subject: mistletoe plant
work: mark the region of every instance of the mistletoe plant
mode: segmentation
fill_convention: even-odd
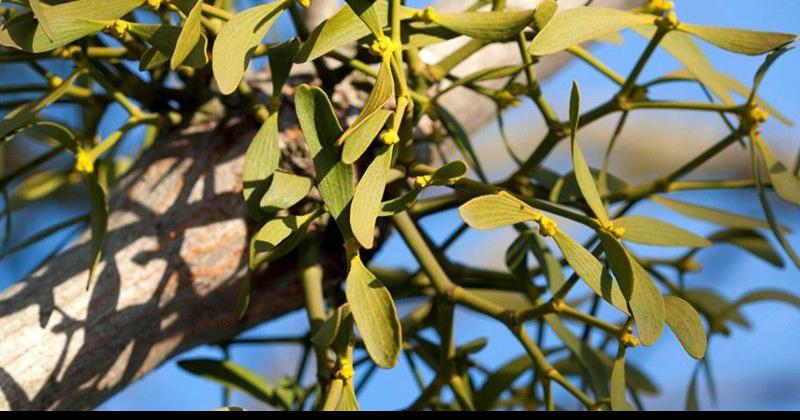
[[[124,137],[143,132],[142,150],[165,138],[164,134],[188,124],[212,102],[243,109],[260,127],[247,148],[242,176],[243,205],[256,227],[250,241],[249,266],[253,272],[280,259],[296,258],[311,327],[308,334],[283,341],[299,341],[316,360],[316,382],[304,381],[305,356],[296,377],[273,385],[228,360],[184,360],[184,368],[283,409],[358,410],[357,392],[376,368],[391,369],[405,356],[421,388],[410,409],[564,408],[577,401],[586,409],[641,410],[640,394],[658,392],[645,371],[626,361],[628,353],[655,343],[669,326],[688,354],[699,361],[690,383],[688,406],[696,406],[696,377],[706,363],[709,337],[729,334],[731,323],[748,325],[739,308],[757,300],[781,300],[800,307],[797,297],[771,290],[755,290],[732,302],[708,290],[684,287],[683,273],[700,270],[694,255],[720,243],[732,244],[773,265],[783,267],[783,259],[766,236],[770,231],[795,266],[800,263],[773,211],[767,191],[794,205],[800,204],[800,182],[762,139],[760,127],[770,116],[787,124],[791,122],[758,97],[758,88],[768,69],[795,39],[797,35],[703,26],[680,21],[670,1],[655,0],[628,11],[589,6],[560,11],[555,0],[541,0],[534,9],[511,9],[501,0],[478,0],[456,14],[408,7],[400,0],[349,0],[333,15],[312,29],[304,26],[303,9],[320,0],[273,0],[237,12],[228,0],[13,0],[2,8],[0,61],[31,67],[45,83],[0,88],[7,111],[0,122],[3,143],[22,137],[43,142],[50,151],[2,176],[7,231],[13,211],[70,184],[83,183],[89,188],[90,213],[43,230],[3,251],[4,257],[67,227],[88,222],[91,229],[91,267],[101,259],[107,229],[109,188],[131,164],[119,151]],[[615,145],[630,113],[648,108],[719,114],[730,133],[667,175],[634,186],[608,171]],[[455,89],[467,89],[496,103],[497,116],[526,97],[534,103],[548,129],[528,157],[507,150],[518,166],[502,180],[489,182],[465,130],[440,100]],[[567,51],[619,86],[616,95],[595,108],[582,110],[578,85],[573,83],[568,116],[559,116],[542,93],[536,71],[540,57]],[[516,337],[521,355],[493,372],[472,359],[485,340],[457,346],[453,312],[460,306],[493,319]],[[450,260],[445,251],[468,229],[494,229],[510,225],[517,233],[506,253],[507,271],[479,269]],[[668,198],[670,191],[753,189],[763,205],[765,220]],[[579,45],[612,37],[628,29],[649,41],[628,75],[618,73]],[[749,151],[753,179],[701,181],[684,179],[722,151],[740,146]],[[695,39],[738,54],[767,56],[749,87],[711,66]],[[368,263],[390,230],[399,233],[420,265],[417,273],[383,269]],[[581,129],[611,114],[619,118],[599,170],[590,167],[581,150]],[[637,204],[649,201],[722,228],[706,238],[654,217],[627,215]],[[454,76],[452,69],[490,44],[516,44],[520,64],[486,66],[464,76]],[[457,208],[464,225],[439,245],[417,224],[420,218]],[[709,102],[650,99],[649,88],[669,83],[699,83]],[[643,83],[639,76],[659,47],[670,54],[686,68]],[[356,117],[346,119],[334,93],[346,82],[366,91]],[[286,156],[281,117],[295,118],[302,133],[302,153]],[[421,60],[420,49],[459,37],[469,40],[432,65]],[[546,167],[548,157],[560,142],[569,141],[573,170],[563,175]],[[98,127],[110,104],[119,104],[128,120],[101,140]],[[271,86],[257,89],[246,73],[252,59],[267,56]],[[678,258],[648,259],[632,251],[630,243],[685,249]],[[297,35],[276,44],[262,41],[284,14],[294,23]],[[72,103],[80,110],[80,123],[42,114],[50,105]],[[443,143],[455,145],[461,159],[437,165],[425,152],[438,151]],[[593,233],[585,243],[576,242],[562,227],[569,220]],[[38,172],[36,168],[63,155],[73,156],[74,165]],[[401,318],[395,304],[400,298],[418,305]],[[323,282],[341,280],[343,293],[323,293]],[[342,267],[337,275],[320,261],[324,252]],[[426,384],[418,372],[420,362],[434,375]],[[432,196],[424,191],[435,186],[451,192]],[[296,77],[301,68],[313,68],[313,77]],[[436,342],[421,334],[429,328],[439,334]],[[246,287],[239,311],[247,309]],[[303,170],[292,159],[309,161]]]

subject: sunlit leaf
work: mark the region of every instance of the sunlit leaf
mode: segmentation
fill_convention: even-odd
[[[249,264],[252,269],[263,262],[269,261],[284,255],[293,249],[299,242],[302,238],[302,235],[310,223],[319,216],[319,212],[315,211],[307,214],[298,216],[292,215],[276,218],[269,221],[261,227],[253,237],[250,244]]]
[[[515,36],[527,26],[533,19],[534,10],[504,10],[504,11],[448,13],[435,13],[433,17],[434,22],[454,32],[474,38],[489,41],[505,41]]]
[[[360,122],[357,127],[353,127],[349,131],[348,137],[342,148],[342,161],[347,164],[352,164],[361,157],[368,147],[384,127],[388,119],[393,115],[392,111],[380,109],[370,115]]]
[[[143,53],[140,59],[139,70],[152,70],[168,63],[174,55],[177,43],[181,33],[181,28],[176,26],[133,23],[130,27],[129,31],[144,40],[152,46]],[[207,46],[208,40],[205,34],[201,33],[190,51],[181,64],[188,67],[197,68],[204,67],[208,62]]]
[[[633,27],[653,24],[654,20],[653,16],[642,15],[614,9],[597,7],[579,7],[558,12],[532,41],[529,47],[529,52],[534,55],[540,56],[554,53],[565,49],[573,45],[601,37],[614,32]]]
[[[269,212],[274,212],[291,207],[305,197],[313,186],[313,182],[310,178],[280,171],[277,171],[272,174],[270,186],[261,198],[259,205],[262,211]]]
[[[725,82],[720,73],[716,71],[704,53],[690,35],[676,31],[671,31],[665,35],[659,43],[659,47],[663,48],[684,65],[688,71],[700,82],[718,97],[726,104],[733,104],[733,101],[728,92]],[[656,32],[655,27],[638,27],[633,30],[650,40]]]
[[[506,194],[494,194],[474,198],[458,208],[463,221],[473,228],[483,230],[489,230],[524,222],[536,220],[538,213],[529,206],[521,201]]]
[[[389,292],[384,286],[363,264],[359,256],[355,255],[350,260],[350,266],[345,286],[345,291],[352,314],[370,358],[379,366],[387,369],[396,366],[402,347],[402,339],[401,326],[393,300]]]
[[[607,224],[609,220],[605,207],[598,191],[596,183],[581,151],[576,138],[579,122],[580,100],[580,95],[577,84],[573,81],[570,103],[571,148],[573,165],[576,179],[581,192],[587,203],[601,223]]]
[[[260,197],[267,189],[269,179],[278,167],[281,153],[279,144],[278,113],[272,113],[257,131],[246,152],[243,168],[243,193],[245,201],[250,203],[252,194],[257,193],[253,201],[260,201]]]
[[[51,30],[52,40],[46,33],[40,22],[35,21],[33,13],[19,15],[5,22],[0,29],[0,45],[35,53],[39,53],[52,50],[102,30],[107,26],[142,4],[145,0],[80,0],[82,1],[62,2],[52,5],[39,1],[39,12],[47,16],[47,23]]]
[[[195,4],[187,16],[184,22],[179,36],[176,43],[175,50],[171,58],[170,66],[173,70],[180,66],[190,54],[200,39],[201,33],[201,17],[203,0],[197,0]]]
[[[563,232],[559,230],[554,236],[555,241],[567,261],[584,282],[588,286],[599,296],[624,313],[629,314],[626,300],[619,286],[611,277],[603,275],[603,265],[585,248]]]
[[[393,147],[384,146],[364,173],[356,187],[350,211],[350,225],[354,236],[362,247],[369,249],[373,247],[375,232],[375,225],[380,209],[388,173],[391,165]]]
[[[758,136],[754,136],[753,141],[757,147],[766,166],[766,170],[775,191],[781,198],[793,204],[800,205],[800,180],[791,172],[786,167],[775,155],[767,144]]]
[[[229,21],[225,24],[214,42],[212,54],[212,69],[220,90],[224,94],[229,94],[236,90],[244,75],[254,50],[260,43],[285,8],[289,6],[294,2],[287,0],[280,0],[263,4],[238,13]]]
[[[644,216],[624,216],[613,221],[614,227],[625,229],[621,240],[645,244],[659,246],[690,247],[704,247],[711,246],[711,242],[704,238],[695,234],[666,222]]]
[[[765,32],[740,29],[726,28],[680,23],[678,27],[678,31],[684,31],[700,38],[720,48],[736,53],[750,55],[761,55],[777,49],[794,41],[799,37],[794,34],[771,32]]]
[[[377,35],[383,34],[382,28],[387,20],[386,14],[388,10],[382,8],[376,7],[376,2],[369,0],[344,0],[350,8],[368,28],[372,34]],[[378,15],[381,11],[385,14],[382,16]]]
[[[686,351],[690,356],[696,359],[702,359],[705,354],[707,344],[707,340],[703,324],[697,311],[688,303],[682,299],[675,296],[664,296],[665,314],[665,318],[667,325],[671,328]]]
[[[662,333],[665,320],[665,313],[663,297],[660,291],[644,268],[629,253],[633,276],[633,291],[629,304],[635,320],[640,341],[647,346],[654,344],[660,337]]]

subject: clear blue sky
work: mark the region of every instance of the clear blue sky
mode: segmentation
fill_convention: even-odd
[[[701,380],[701,405],[705,408],[736,409],[800,409],[800,365],[796,349],[800,347],[800,313],[795,309],[775,304],[757,304],[743,311],[755,324],[751,331],[735,328],[731,338],[716,338],[710,345],[711,362],[719,391],[719,400],[716,406],[710,404]],[[178,369],[173,360],[161,367],[102,405],[99,409],[210,409],[220,405],[220,389],[209,382],[195,378]],[[734,298],[756,287],[776,287],[800,294],[800,277],[796,268],[777,270],[731,248],[724,247],[700,253],[700,261],[706,270],[687,279],[692,286],[713,288],[726,297]],[[793,0],[676,0],[677,10],[682,21],[713,25],[800,32],[800,2]],[[645,400],[647,407],[673,409],[682,408],[693,360],[685,355],[671,333],[666,333],[654,347],[636,349],[631,355],[632,360],[652,372],[663,393],[660,397]],[[491,345],[478,354],[478,360],[493,368],[523,352],[513,338],[493,322],[461,310],[457,316],[456,340],[463,342],[480,337],[489,337]],[[784,56],[770,73],[762,88],[762,96],[794,120],[800,122],[800,51],[792,51]],[[379,372],[359,399],[363,408],[403,408],[413,399],[418,390],[402,362],[396,369]],[[564,73],[546,83],[545,93],[564,113],[565,103],[572,80],[579,80],[586,103],[600,101],[613,93],[612,87],[578,63],[572,63]],[[234,348],[233,359],[273,380],[283,374],[293,375],[298,354],[297,347],[273,347]],[[509,235],[469,233],[455,245],[452,252],[471,256],[474,265],[484,250],[505,249],[510,239]],[[750,193],[718,194],[683,194],[686,199],[735,209],[743,213],[760,215],[756,196]],[[626,73],[642,48],[641,40],[627,34],[625,47],[599,45],[594,51],[622,74]],[[760,60],[735,56],[703,45],[715,65],[748,84]],[[782,152],[784,161],[793,163],[800,136],[800,129],[784,127],[772,121],[765,128],[765,137]],[[247,334],[252,336],[281,335],[305,330],[306,322],[303,313],[296,313],[257,328]],[[36,253],[53,246],[52,242],[0,264],[0,279],[16,279],[36,263]],[[378,256],[377,263],[389,266],[415,268],[413,260],[398,238],[393,238]],[[424,221],[423,225],[438,239],[458,226],[457,215],[451,212]],[[512,111],[508,119],[515,142],[522,144],[526,141],[524,125],[529,106]],[[709,226],[679,217],[652,206],[642,206],[638,211],[674,220],[677,224],[706,232]],[[680,67],[665,54],[659,53],[643,75],[645,79]],[[785,225],[800,226],[799,209],[779,205],[779,215]],[[218,350],[203,346],[177,358],[220,356]],[[496,127],[489,127],[474,139],[480,144],[496,142]],[[246,397],[234,395],[232,404],[253,407],[254,403]],[[796,233],[789,238],[795,247],[800,247],[800,239]],[[712,124],[711,120],[701,120],[697,124]],[[8,284],[8,280],[0,280],[0,287]],[[56,211],[41,207],[43,213]]]

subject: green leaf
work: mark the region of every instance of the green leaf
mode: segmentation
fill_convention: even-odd
[[[109,24],[125,15],[142,4],[145,0],[81,0],[50,5],[39,1],[39,14],[46,16],[46,21],[51,29],[52,40],[46,33],[41,23],[36,21],[32,12],[19,15],[5,22],[0,29],[0,45],[35,53],[47,52],[102,30]]]
[[[176,26],[132,23],[130,27],[129,31],[141,38],[152,46],[143,53],[140,59],[139,70],[151,70],[161,66],[170,61],[170,59],[174,54],[179,37],[181,33],[181,28]],[[201,33],[198,40],[197,40],[187,57],[183,60],[182,65],[194,68],[203,68],[208,62],[207,45],[208,41],[205,34]]]
[[[393,300],[389,292],[383,285],[362,263],[360,258],[357,254],[351,258],[349,271],[346,281],[345,292],[353,317],[362,337],[366,349],[371,359],[379,366],[387,369],[396,366],[402,347],[402,339],[401,326]]]
[[[625,345],[619,344],[620,348],[615,359],[614,359],[611,371],[610,388],[610,401],[612,410],[617,411],[634,411],[634,409],[626,398],[626,384],[625,361]]]
[[[37,21],[42,31],[48,39],[52,42],[54,38],[53,31],[49,23],[49,18],[46,13],[39,0],[29,0],[28,2],[29,6]]]
[[[572,158],[575,175],[578,185],[583,196],[587,203],[601,223],[605,225],[609,222],[609,218],[602,200],[599,193],[593,176],[577,143],[576,137],[579,125],[580,95],[577,83],[573,82],[570,103],[570,112],[571,140]]]
[[[633,271],[628,253],[622,244],[610,234],[602,230],[598,232],[606,258],[606,260],[618,282],[623,293],[627,300],[630,300],[633,293],[634,284]]]
[[[273,172],[271,183],[269,187],[261,199],[259,205],[262,211],[269,212],[276,212],[283,209],[287,209],[306,197],[313,185],[313,181],[309,178],[280,171]]]
[[[665,320],[665,310],[663,298],[660,291],[644,268],[636,260],[633,256],[629,254],[633,275],[633,292],[629,304],[635,320],[640,341],[646,346],[654,344],[660,337],[662,333]]]
[[[795,41],[799,37],[795,34],[755,31],[742,29],[724,28],[680,23],[677,29],[684,32],[694,35],[720,48],[736,53],[748,55],[761,55],[777,49]]]
[[[394,81],[392,75],[390,61],[384,60],[380,66],[375,83],[359,115],[352,124],[342,135],[336,144],[343,144],[351,134],[356,129],[367,119],[383,108],[394,96]]]
[[[264,262],[269,261],[284,255],[293,249],[299,242],[302,238],[305,231],[310,223],[319,216],[321,211],[317,210],[304,215],[297,216],[293,215],[286,216],[273,219],[264,224],[253,237],[250,244],[249,264],[252,269]]]
[[[349,304],[345,302],[345,303],[336,308],[336,309],[311,338],[311,342],[315,345],[328,348],[334,341],[339,334],[341,327],[345,324],[344,320],[351,316]]]
[[[775,155],[767,144],[758,136],[754,136],[752,140],[757,147],[766,166],[766,169],[775,191],[781,198],[793,204],[800,205],[800,180],[792,173],[785,166]]]
[[[368,0],[346,0],[347,4],[350,8],[368,28],[373,35],[377,36],[383,34],[382,28],[388,20],[386,16],[387,10],[380,10],[385,13],[381,17],[376,6],[376,2]]]
[[[482,180],[486,179],[485,175],[477,157],[472,147],[470,139],[466,132],[457,120],[443,107],[434,103],[435,112],[438,116],[451,135],[456,146],[465,160],[469,165],[478,175]]]
[[[777,267],[782,268],[785,266],[784,262],[781,257],[768,240],[760,233],[752,230],[738,229],[731,229],[718,232],[708,237],[709,240],[715,243],[728,243],[738,247],[763,260]]]
[[[676,31],[671,31],[665,35],[659,43],[659,47],[663,48],[684,65],[689,73],[718,97],[726,104],[733,104],[733,100],[729,94],[728,89],[723,78],[713,67],[711,63],[692,37],[687,34]],[[651,39],[656,31],[655,27],[638,27],[633,30],[646,38]]]
[[[734,305],[711,289],[706,289],[699,288],[695,289],[689,289],[684,291],[684,296],[685,300],[695,307],[715,318],[719,318],[722,321],[729,320],[745,327],[749,327],[751,325],[744,316],[738,311]]]
[[[657,196],[652,196],[651,200],[684,215],[697,219],[735,228],[746,229],[769,229],[769,225],[766,221],[721,210]]]
[[[578,7],[557,13],[532,41],[529,47],[529,52],[533,55],[541,56],[561,51],[573,45],[598,38],[628,28],[653,24],[654,16],[641,15],[615,9],[596,7]]]
[[[352,164],[361,157],[371,143],[378,135],[385,125],[387,120],[393,115],[392,111],[380,109],[370,115],[360,122],[357,127],[352,125],[349,131],[347,141],[343,144],[342,155],[342,161],[348,165]]]
[[[283,86],[288,79],[293,64],[293,58],[300,46],[300,42],[298,38],[293,38],[290,40],[280,44],[274,45],[269,48],[267,53],[269,61],[270,71],[270,76],[272,80],[273,90],[273,96],[280,97]]]
[[[53,171],[43,171],[30,176],[21,182],[15,189],[8,206],[14,210],[18,210],[31,202],[38,200],[51,194],[69,182],[69,175],[66,173],[61,173]]]
[[[334,15],[317,26],[302,45],[295,58],[295,63],[301,63],[313,60],[325,54],[342,46],[354,43],[360,39],[370,35],[371,31],[367,26],[349,6],[345,5]],[[388,26],[388,2],[384,0],[374,1],[375,14],[380,18],[380,27]],[[413,12],[405,7],[401,7],[401,20],[411,17]]]
[[[451,185],[465,176],[468,170],[468,167],[464,161],[456,160],[445,165],[437,169],[430,174],[430,180],[427,185]]]
[[[474,198],[459,207],[459,213],[461,217],[470,227],[481,230],[489,230],[537,219],[538,213],[532,208],[520,200],[506,193],[501,193],[492,195],[486,195]]]
[[[316,171],[317,183],[323,199],[343,234],[346,238],[350,231],[345,208],[349,205],[354,193],[354,174],[352,166],[340,162],[336,141],[340,136],[342,131],[327,95],[320,88],[301,85],[295,93],[295,101],[298,119],[313,159],[314,166]]]
[[[381,208],[379,214],[380,217],[392,216],[393,215],[409,209],[416,201],[417,197],[422,190],[416,187],[415,189],[396,198],[385,201],[381,203]]]
[[[178,362],[178,366],[192,374],[199,376],[244,393],[266,403],[273,404],[275,400],[275,389],[259,375],[229,360],[197,359],[183,360]]]
[[[604,269],[601,262],[582,246],[559,229],[554,236],[555,241],[568,263],[590,288],[599,296],[624,313],[629,314],[626,300],[618,284],[609,276],[603,276]]]
[[[384,146],[367,169],[356,186],[350,211],[350,225],[354,236],[362,247],[369,249],[373,248],[375,232],[375,224],[379,213],[389,171],[391,166],[393,146]]]
[[[354,388],[353,381],[351,380],[346,382],[339,401],[334,411],[359,411],[360,409]]]
[[[558,8],[558,3],[554,0],[541,0],[537,6],[534,12],[534,18],[535,30],[539,31],[546,26],[556,13]]]
[[[170,65],[171,69],[177,69],[185,60],[189,56],[200,39],[201,31],[201,21],[203,0],[197,0],[195,4],[187,16],[184,22],[179,36],[176,43],[175,50],[171,58]]]
[[[90,266],[87,281],[87,290],[90,285],[93,278],[95,268],[101,257],[104,249],[107,234],[108,216],[109,211],[106,199],[105,192],[100,185],[95,174],[88,174],[84,178],[88,186],[90,195],[90,229],[91,233],[90,250]]]
[[[665,319],[667,324],[673,331],[688,354],[692,357],[699,360],[703,358],[705,354],[707,343],[707,339],[703,324],[697,311],[688,303],[679,297],[673,296],[664,296],[665,314]]]
[[[261,42],[284,9],[293,4],[291,0],[280,0],[260,5],[238,13],[229,21],[225,24],[214,42],[212,53],[213,58],[212,63],[213,74],[217,81],[221,93],[228,94],[234,92],[243,78],[254,50]]]
[[[278,112],[272,112],[256,133],[246,151],[243,169],[243,192],[244,198],[247,203],[260,201],[262,195],[266,190],[270,178],[278,167],[281,155],[279,143]]]
[[[702,237],[666,222],[644,216],[626,216],[614,220],[613,224],[615,228],[623,228],[625,230],[621,240],[650,245],[661,246],[690,247],[706,247],[711,246],[711,242]]]
[[[506,10],[504,11],[449,13],[435,13],[433,17],[434,22],[456,33],[485,41],[506,41],[517,35],[529,24],[534,20],[534,10]]]
[[[65,95],[76,79],[81,73],[81,71],[74,71],[67,79],[63,81],[55,88],[40,98],[15,108],[4,115],[0,121],[0,139],[4,139],[6,136],[14,131],[34,122],[37,113],[46,107],[55,102]]]

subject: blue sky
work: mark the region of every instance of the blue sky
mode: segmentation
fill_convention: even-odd
[[[800,345],[799,311],[779,304],[756,304],[743,311],[755,324],[750,331],[736,327],[731,337],[717,337],[710,345],[711,363],[719,391],[719,403],[711,405],[701,379],[701,404],[703,408],[736,409],[800,409],[800,366],[796,350]],[[220,405],[220,387],[182,372],[172,360],[102,405],[99,409],[210,409]],[[800,280],[796,267],[778,270],[727,246],[702,252],[698,257],[706,270],[687,279],[690,286],[711,288],[732,299],[757,287],[774,287],[800,294]],[[682,21],[713,25],[800,32],[800,2],[793,0],[676,0],[677,10]],[[694,360],[685,355],[673,335],[667,332],[655,346],[635,349],[630,355],[632,362],[649,370],[662,390],[661,396],[644,400],[648,408],[681,409]],[[487,336],[491,343],[476,358],[491,369],[523,353],[515,340],[494,322],[467,311],[457,312],[456,341],[463,342]],[[791,51],[774,66],[762,87],[761,95],[795,121],[800,121],[799,51]],[[677,113],[645,113],[630,122],[637,134],[647,127],[706,145],[725,131],[717,119],[702,117],[685,118]],[[570,84],[575,79],[580,83],[586,108],[611,96],[614,87],[579,63],[573,63],[543,86],[545,95],[552,100],[560,114],[565,116]],[[396,369],[378,372],[359,400],[363,408],[404,408],[418,391],[403,361]],[[291,346],[233,348],[232,355],[236,361],[274,380],[283,374],[293,375],[299,351]],[[469,232],[453,246],[451,253],[476,264],[497,264],[486,257],[501,255],[512,238],[507,230],[488,233]],[[675,197],[757,216],[761,214],[756,195],[750,192],[727,193],[692,193]],[[601,45],[592,50],[613,68],[625,75],[645,44],[635,36],[626,33],[624,46]],[[737,56],[703,45],[714,65],[748,84],[761,59]],[[787,163],[793,163],[800,136],[800,129],[769,122],[764,129],[764,136]],[[533,109],[528,103],[506,116],[513,144],[521,150],[533,147],[528,118]],[[303,313],[294,313],[247,332],[248,336],[277,336],[304,331],[307,327]],[[36,254],[55,245],[51,242],[0,264],[0,279],[17,279],[36,262]],[[375,264],[396,267],[415,268],[415,262],[396,236],[382,249]],[[434,238],[442,238],[458,226],[458,217],[453,211],[423,220],[423,225]],[[710,226],[681,217],[652,205],[641,206],[635,211],[671,220],[675,223],[704,233],[714,230]],[[670,57],[660,51],[644,72],[643,80],[680,68]],[[497,126],[490,126],[474,138],[478,150],[490,150],[498,145]],[[646,143],[644,162],[656,162],[670,150],[670,144]],[[798,227],[800,211],[783,204],[777,206],[782,223]],[[219,350],[202,346],[177,358],[219,357]],[[600,121],[587,135],[606,139],[614,120]],[[651,139],[625,134],[620,142],[631,147]],[[677,87],[657,93],[664,95],[697,95],[694,91]],[[254,402],[243,396],[234,394],[232,404],[255,408]],[[621,171],[643,163],[623,161],[612,164]],[[39,211],[60,216],[71,210],[42,207]],[[558,168],[566,162],[563,153],[554,157],[551,164]],[[503,176],[503,162],[493,165],[493,176]],[[588,147],[590,160],[598,158],[599,147]],[[800,239],[796,234],[789,237],[794,247],[800,247]],[[403,304],[401,312],[414,306]],[[642,249],[652,255],[654,250]]]

